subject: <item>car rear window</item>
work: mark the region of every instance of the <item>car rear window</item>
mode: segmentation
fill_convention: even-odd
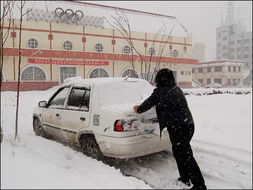
[[[142,80],[144,81],[124,81],[118,82],[120,81],[108,83],[99,86],[99,98],[100,104],[104,105],[108,105],[125,104],[134,103],[138,102],[144,98],[148,97],[153,91],[154,87],[148,83],[149,82]]]

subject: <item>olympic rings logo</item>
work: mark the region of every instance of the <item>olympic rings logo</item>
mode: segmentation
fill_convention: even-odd
[[[71,9],[66,9],[65,11],[61,8],[59,7],[55,9],[55,15],[61,19],[62,21],[66,21],[70,20],[74,22],[76,22],[80,20],[84,17],[84,13],[82,11],[78,10],[75,12]]]

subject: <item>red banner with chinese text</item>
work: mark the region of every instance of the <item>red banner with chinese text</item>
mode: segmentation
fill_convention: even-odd
[[[28,62],[30,63],[37,64],[48,64],[65,65],[81,65],[98,66],[104,66],[109,65],[109,61],[72,61],[58,60],[42,59],[40,59],[28,58]]]

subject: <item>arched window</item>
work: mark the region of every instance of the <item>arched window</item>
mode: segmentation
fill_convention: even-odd
[[[25,81],[26,80],[38,81],[42,81],[46,80],[46,76],[43,70],[39,68],[34,66],[29,66],[31,67],[27,67],[22,73],[21,76],[21,80]]]
[[[103,45],[99,43],[98,42],[95,46],[95,50],[98,52],[102,52],[103,50]]]
[[[152,55],[150,56],[155,55],[155,51],[154,47],[150,47],[149,52],[149,54]]]
[[[131,49],[129,45],[127,45],[123,47],[123,53],[128,54],[132,53],[131,52]]]
[[[72,46],[73,47],[71,42],[69,41],[65,41],[63,44],[63,48],[66,50],[72,50]]]
[[[105,77],[109,77],[109,75],[106,70],[105,70],[101,68],[97,68],[95,69],[90,73],[89,78],[96,78]]]
[[[29,48],[37,48],[38,46],[38,41],[36,39],[32,38],[28,40],[27,44]]]
[[[127,69],[122,73],[122,77],[126,77],[127,76],[131,78],[139,78],[139,77],[136,71],[132,69]]]

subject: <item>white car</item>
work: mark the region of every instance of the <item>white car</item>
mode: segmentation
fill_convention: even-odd
[[[134,113],[133,106],[142,103],[153,91],[154,87],[144,80],[131,78],[106,78],[84,79],[75,77],[64,80],[64,85],[63,83],[48,101],[40,101],[37,108],[34,110],[33,119],[33,127],[36,135],[47,137],[54,137],[67,142],[76,144],[81,147],[84,153],[89,156],[98,159],[102,159],[103,155],[116,158],[129,158],[138,157],[170,149],[171,145],[167,131],[163,132],[161,140],[159,134],[159,126],[154,108],[142,114]]]

